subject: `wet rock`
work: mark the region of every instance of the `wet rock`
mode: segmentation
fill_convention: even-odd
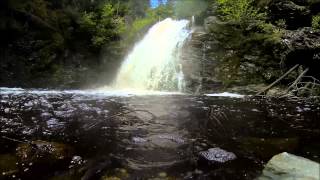
[[[44,119],[48,119],[53,115],[47,112],[44,112],[39,116]]]
[[[82,160],[83,161],[81,156],[73,156],[71,163],[76,164],[81,164]]]
[[[62,118],[70,118],[75,115],[73,110],[70,110],[66,111],[54,111],[54,115],[57,117]]]
[[[29,143],[23,143],[19,144],[16,150],[16,153],[18,157],[19,161],[23,162],[24,163],[29,163],[31,162],[36,164],[49,163],[53,164],[58,162],[58,161],[70,159],[72,156],[73,149],[69,146],[64,144],[53,142],[49,142],[38,140],[37,141],[33,141]]]
[[[31,101],[28,102],[23,105],[26,107],[32,107],[35,103]]]
[[[72,167],[78,166],[86,162],[81,156],[73,156],[70,162],[70,164],[69,168],[74,168]]]
[[[305,158],[297,156],[285,152],[275,156],[268,162],[263,171],[263,172],[262,176],[257,179],[260,180],[268,180],[272,179],[281,180],[287,180],[291,179],[302,180],[318,180],[320,177],[320,167],[319,163],[317,163]]]
[[[64,128],[65,124],[64,122],[59,122],[59,120],[54,118],[52,118],[46,121],[46,123],[48,128],[54,130],[56,130]]]
[[[218,24],[222,24],[223,23],[220,19],[219,21],[219,18],[215,16],[211,16],[207,17],[204,21],[204,27],[206,31],[206,32],[210,32],[211,31],[211,27],[214,25]]]
[[[10,109],[9,108],[5,108],[4,111],[7,115],[10,111]]]
[[[135,144],[139,144],[147,142],[147,140],[143,138],[137,137],[133,137],[132,140]]]
[[[200,157],[205,160],[210,162],[211,163],[223,163],[236,159],[236,155],[234,153],[226,151],[222,149],[218,148],[211,148],[206,151],[201,151],[199,154]]]

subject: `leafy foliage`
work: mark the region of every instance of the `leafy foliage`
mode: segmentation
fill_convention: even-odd
[[[124,19],[116,14],[116,10],[112,4],[105,4],[103,7],[96,12],[84,12],[81,18],[79,23],[82,30],[82,31],[90,33],[92,45],[96,48],[99,48],[105,44],[120,37],[120,35],[124,32],[125,28]]]
[[[320,13],[319,15],[313,16],[312,19],[312,27],[315,29],[320,29]]]
[[[260,10],[253,6],[252,7],[253,0],[217,0],[217,1],[219,5],[219,10],[223,15],[224,20],[239,22],[243,22],[241,23],[259,20],[265,20],[266,18],[266,14],[258,11]]]

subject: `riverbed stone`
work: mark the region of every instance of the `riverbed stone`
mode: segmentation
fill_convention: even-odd
[[[263,171],[263,175],[256,180],[319,180],[320,178],[320,168],[319,163],[317,163],[308,159],[284,152],[283,153],[276,155],[268,162]]]

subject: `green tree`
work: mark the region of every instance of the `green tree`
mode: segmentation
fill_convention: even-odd
[[[258,9],[251,4],[253,4],[253,0],[216,0],[219,5],[219,11],[223,14],[223,18],[226,20],[231,21],[243,23],[252,21],[261,20],[265,20],[266,18],[266,14],[258,11],[260,10]]]
[[[92,46],[98,49],[99,49],[105,44],[113,40],[115,40],[119,39],[121,35],[125,30],[124,18],[118,15],[117,14],[115,7],[111,4],[108,3],[104,5],[96,12],[84,12],[81,18],[79,23],[82,30],[82,31],[86,32],[90,34],[90,40],[92,44]]]

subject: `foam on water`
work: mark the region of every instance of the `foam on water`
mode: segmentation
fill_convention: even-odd
[[[243,98],[246,96],[242,95],[233,93],[225,92],[223,93],[219,93],[205,94],[206,96],[215,97],[224,97],[239,98]]]

